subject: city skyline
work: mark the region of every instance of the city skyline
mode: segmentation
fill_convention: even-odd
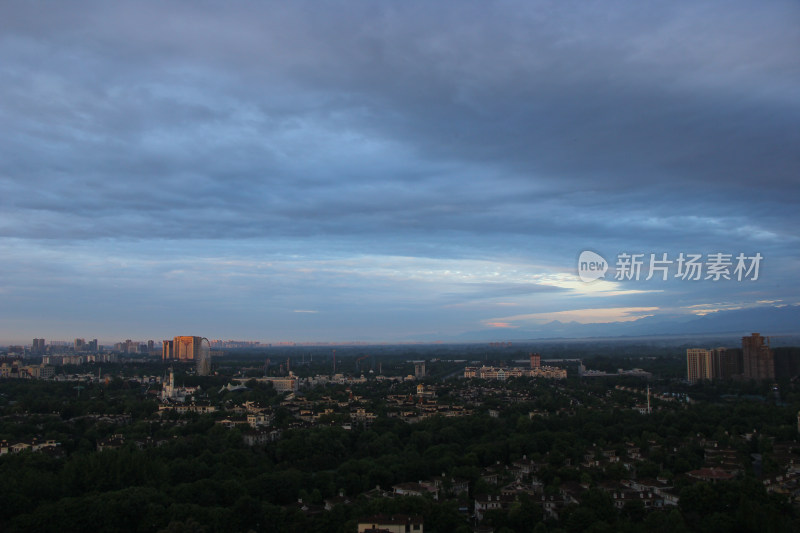
[[[506,339],[546,329],[549,322],[584,325],[587,332],[655,321],[682,321],[737,310],[758,312],[800,305],[796,274],[800,265],[798,126],[800,122],[800,7],[796,3],[678,2],[641,9],[629,3],[578,4],[534,2],[440,4],[352,2],[337,6],[314,3],[204,4],[85,1],[41,6],[14,2],[0,6],[0,116],[5,126],[0,133],[0,344],[30,344],[33,338],[125,338],[170,339],[175,331],[200,332],[210,339],[396,342],[465,338]],[[587,250],[609,262],[604,280],[580,281],[577,260]],[[679,258],[698,253],[706,269],[698,281],[680,276]],[[730,254],[729,279],[706,279],[716,254]],[[641,253],[641,277],[620,276],[619,259]],[[735,276],[739,256],[760,259],[757,279]],[[668,259],[667,280],[648,263]],[[577,325],[563,335],[582,335]]]

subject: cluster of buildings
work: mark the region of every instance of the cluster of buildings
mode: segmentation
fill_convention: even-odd
[[[541,505],[546,517],[557,519],[565,508],[582,502],[591,486],[588,482],[566,481],[559,484],[556,491],[546,491],[538,473],[550,465],[549,453],[535,460],[524,455],[508,464],[499,463],[483,468],[479,477],[492,489],[492,493],[476,493],[472,499],[472,514],[479,523],[483,521],[489,511],[509,512],[524,496]],[[596,488],[608,494],[617,509],[623,509],[631,502],[640,502],[645,511],[671,508],[679,504],[679,492],[673,480],[662,477],[651,478],[636,476],[639,463],[646,460],[650,454],[661,450],[662,446],[655,441],[649,441],[647,452],[632,442],[621,443],[614,448],[601,449],[593,446],[586,450],[581,461],[574,464],[567,458],[564,465],[589,473],[620,465],[629,475],[617,480],[609,479],[596,483]],[[691,446],[701,446],[705,452],[703,466],[680,475],[689,483],[702,481],[715,482],[733,479],[743,470],[743,456],[733,448],[721,445],[715,441],[701,438]],[[394,498],[408,496],[429,496],[436,500],[459,496],[459,509],[467,513],[471,508],[463,503],[464,496],[469,493],[469,481],[443,475],[432,479],[394,484],[390,490],[383,491],[378,487],[364,494],[365,497]],[[778,473],[760,478],[768,492],[796,495],[800,486],[800,464],[795,455],[796,445],[776,443],[774,457],[780,468]],[[411,517],[376,517],[359,519],[359,531],[383,531],[381,524],[413,524]]]
[[[226,409],[226,418],[216,421],[215,423],[229,429],[238,429],[242,434],[244,444],[248,446],[262,445],[280,439],[283,430],[273,427],[274,414],[270,408],[266,408],[250,402],[243,402],[245,404]]]
[[[770,347],[769,338],[762,336],[758,333],[753,333],[749,336],[742,337],[742,349],[720,347],[712,349],[694,348],[687,349],[687,380],[692,383],[703,380],[725,379],[764,380],[773,380],[780,376],[782,367],[792,366],[790,361],[782,361]]]
[[[175,382],[173,369],[171,367],[168,373],[162,381],[162,388],[159,397],[162,402],[174,402],[183,403],[188,396],[194,395],[197,391],[198,387],[192,387],[178,386]]]
[[[245,341],[229,340],[213,339],[209,341],[211,347],[217,349],[230,349],[253,348],[257,348],[270,345],[262,345],[262,343],[258,341]]]
[[[328,395],[316,400],[309,400],[303,396],[289,395],[281,402],[281,406],[290,412],[298,422],[308,425],[315,425],[325,420],[336,420],[347,429],[351,429],[353,425],[370,425],[377,419],[377,415],[368,409],[369,401],[348,389],[348,397],[335,399]],[[397,418],[407,423],[414,423],[434,416],[453,417],[472,415],[474,411],[448,401],[439,401],[435,387],[418,384],[415,394],[389,394],[382,399],[386,402],[386,417]]]
[[[117,449],[121,448],[130,442],[140,449],[159,447],[170,441],[167,439],[153,439],[152,437],[148,437],[140,439],[128,439],[122,434],[115,434],[103,439],[99,439],[96,444],[96,450],[100,452],[107,450]]]
[[[301,389],[307,389],[331,384],[340,385],[353,385],[365,383],[369,380],[364,374],[358,375],[349,375],[341,373],[330,375],[321,374],[305,377],[296,376],[290,369],[287,375],[252,377],[240,377],[232,378],[232,381],[242,385],[252,380],[260,383],[271,384],[278,393],[289,392],[297,392]],[[379,381],[394,381],[398,382],[419,380],[425,378],[425,362],[415,362],[415,374],[406,376],[390,376],[376,375],[370,370],[370,378]],[[281,364],[281,369],[285,368]]]
[[[474,411],[451,401],[444,401],[437,398],[436,388],[419,384],[414,395],[387,395],[385,399],[387,408],[387,416],[391,418],[398,418],[407,423],[414,423],[431,417],[438,416],[449,418],[467,416],[471,415]]]
[[[467,366],[464,371],[464,378],[477,378],[503,381],[510,378],[519,377],[536,377],[554,379],[565,379],[567,376],[567,370],[556,367],[541,366],[541,357],[537,352],[530,355],[530,368],[518,367],[497,367],[483,366],[479,367]]]
[[[72,351],[76,353],[98,353],[102,347],[98,344],[98,339],[93,339],[87,342],[85,338],[76,338],[72,343],[64,341],[54,341],[47,345],[45,338],[34,338],[30,347],[30,355],[43,355],[49,353]],[[8,347],[11,348],[24,348],[22,347]]]
[[[118,355],[115,353],[94,353],[92,354],[75,354],[53,355],[46,355],[42,356],[42,364],[47,365],[59,366],[70,365],[79,365],[89,363],[114,363],[118,362]]]
[[[302,396],[290,394],[281,403],[281,407],[289,411],[299,424],[313,426],[323,422],[341,424],[346,429],[352,429],[353,425],[369,426],[377,419],[377,415],[367,408],[369,403],[364,397],[356,395],[349,388],[347,398],[334,398],[326,396],[316,400],[309,400]],[[382,399],[386,404],[386,417],[396,418],[410,424],[435,416],[450,417],[467,416],[473,414],[473,410],[452,402],[438,400],[435,387],[418,384],[415,394],[389,394]]]
[[[26,346],[9,346],[7,352],[22,355],[27,353],[34,356],[69,353],[78,354],[97,354],[109,348],[116,352],[128,354],[139,354],[150,355],[155,354],[155,342],[151,340],[145,342],[135,341],[129,339],[116,343],[112,347],[100,345],[97,338],[88,341],[84,338],[76,338],[72,341],[52,341],[48,344],[45,338],[34,338],[26,351]]]
[[[492,485],[497,485],[499,480],[506,479],[509,472],[514,473],[515,479],[501,488],[498,494],[476,494],[474,498],[474,515],[479,522],[483,520],[488,511],[509,511],[525,495],[531,500],[540,504],[547,517],[557,519],[565,507],[581,502],[591,485],[574,481],[561,483],[556,493],[545,494],[536,473],[541,465],[524,458],[513,462],[511,467],[499,465],[484,469],[480,477]],[[641,502],[645,510],[655,510],[677,505],[679,500],[677,491],[666,478],[629,480],[599,482],[597,488],[609,494],[617,509],[622,509],[627,502],[636,501]],[[591,468],[602,462],[593,457],[585,466]],[[616,455],[606,459],[606,462],[619,462],[620,458]]]
[[[26,353],[25,346],[9,346],[8,353],[13,355],[0,362],[0,377],[17,378],[47,379],[54,377],[55,371],[53,367],[99,363],[115,363],[119,361],[119,353],[155,355],[155,341],[151,340],[145,343],[128,340],[114,344],[114,352],[104,352],[97,339],[93,339],[87,342],[84,338],[77,338],[71,343],[63,341],[52,341],[48,344],[44,338],[34,338],[29,350],[30,355],[41,356],[41,365],[23,365],[20,360]],[[177,336],[173,340],[163,341],[162,356],[164,360],[190,361],[195,363],[198,375],[207,375],[210,371],[210,351],[207,339],[200,337]]]
[[[144,342],[135,341],[128,339],[122,342],[116,343],[112,346],[114,351],[129,354],[143,354],[148,355],[155,354],[155,341],[151,340]]]
[[[300,385],[303,380],[295,375],[292,371],[289,371],[289,376],[269,376],[254,378],[234,378],[233,380],[243,385],[246,382],[253,380],[260,383],[271,384],[274,389],[279,393],[290,392],[294,392],[298,391]]]
[[[622,369],[618,369],[616,373],[612,373],[598,370],[587,370],[581,361],[578,368],[578,373],[580,377],[621,377],[625,376],[630,377],[634,377],[650,379],[652,377],[652,373],[646,371],[640,368],[636,368],[628,370]]]
[[[21,440],[14,442],[9,442],[5,440],[0,441],[0,455],[25,452],[26,451],[36,452],[41,451],[58,454],[62,453],[59,443],[52,439],[40,440],[36,438]]]
[[[0,378],[33,379],[45,379],[52,378],[55,373],[54,367],[45,364],[35,365],[23,365],[20,359],[4,359],[0,364]]]
[[[417,482],[407,482],[396,484],[392,486],[392,496],[424,496],[429,493],[433,500],[437,501],[448,496],[456,496],[469,493],[470,480],[452,477],[448,477],[443,472],[441,476],[437,476],[429,480],[421,480]]]
[[[71,352],[75,354],[95,354],[104,351],[104,347],[99,344],[98,339],[92,339],[88,341],[84,338],[76,338],[72,341],[52,341],[48,344],[45,338],[34,338],[27,351],[25,346],[8,346],[8,352],[23,355],[27,352],[31,355],[41,355]],[[161,349],[162,359],[195,360],[203,349],[202,345],[208,348],[212,345],[208,340],[202,337],[190,336],[177,336],[170,340],[163,341]],[[127,354],[157,355],[158,351],[154,340],[138,341],[129,339],[105,347],[106,350]],[[241,341],[214,341],[218,347],[241,347],[260,346],[258,342],[253,343]]]
[[[436,501],[450,499],[455,501],[460,512],[466,516],[472,515],[480,525],[490,511],[509,512],[524,497],[540,504],[547,517],[557,519],[562,511],[570,505],[580,504],[591,484],[569,481],[560,483],[555,491],[546,491],[539,474],[541,469],[549,468],[550,462],[549,453],[535,460],[525,455],[507,464],[496,463],[481,470],[480,479],[491,489],[491,493],[481,492],[469,499],[470,481],[444,474],[425,480],[396,483],[388,490],[382,490],[380,486],[360,495],[368,499],[382,498],[429,497]],[[678,491],[668,479],[635,478],[599,482],[596,487],[610,495],[617,509],[623,509],[628,502],[636,501],[641,502],[645,510],[656,510],[678,505],[679,501]],[[573,465],[569,459],[565,460],[564,467],[574,467],[582,471],[601,470],[618,464],[628,471],[635,472],[637,463],[644,460],[646,455],[633,443],[624,443],[622,455],[614,449],[589,448],[579,463]],[[424,525],[421,517],[401,515],[393,516],[377,516],[358,519],[358,532],[387,531],[422,531]],[[339,497],[326,499],[324,507],[298,502],[299,509],[309,515],[332,509],[334,505],[348,505],[357,498],[347,498],[340,493]],[[652,449],[659,449],[658,445],[652,442]]]

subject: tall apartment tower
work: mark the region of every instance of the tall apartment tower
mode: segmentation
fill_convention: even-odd
[[[193,360],[198,359],[202,338],[203,337],[189,336],[176,336],[173,341],[173,358],[184,361]]]
[[[210,344],[207,338],[194,336],[177,336],[170,340],[166,340],[162,341],[162,361],[167,361],[176,360],[184,362],[191,362],[195,363],[197,375],[209,375],[211,368],[211,359]],[[142,344],[143,350],[149,350],[148,344]]]
[[[764,380],[771,380],[775,378],[775,374],[774,355],[769,346],[769,339],[763,337],[758,333],[752,333],[750,337],[742,337],[743,364],[743,375],[744,379]]]
[[[36,354],[41,354],[45,353],[46,349],[45,343],[45,339],[41,338],[34,338],[33,340],[32,347],[31,351]]]
[[[731,348],[719,347],[711,350],[712,362],[712,378],[725,380],[734,379],[741,379],[743,374],[742,348]]]
[[[415,369],[415,378],[418,380],[424,379],[426,376],[426,370],[425,361],[414,361]]]
[[[724,347],[710,349],[712,379],[720,379],[725,378],[725,364],[727,359],[726,356],[726,350]]]
[[[532,370],[541,368],[541,357],[539,353],[531,353],[530,356],[530,367]]]
[[[162,343],[162,360],[165,361],[170,360],[174,358],[174,349],[173,340],[164,340]]]
[[[692,383],[702,380],[709,380],[713,378],[712,369],[712,362],[711,351],[706,349],[692,348],[694,349],[687,349],[687,380]]]

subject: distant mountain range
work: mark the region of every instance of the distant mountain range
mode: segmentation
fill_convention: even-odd
[[[765,335],[792,334],[800,334],[800,304],[778,307],[759,307],[736,310],[720,311],[702,316],[671,315],[667,316],[653,316],[627,322],[583,324],[576,322],[566,322],[554,321],[531,328],[520,328],[488,329],[472,331],[450,337],[429,335],[415,340],[436,340],[448,342],[460,342],[528,340],[556,338],[622,337],[723,334],[744,335],[754,332],[759,332]]]

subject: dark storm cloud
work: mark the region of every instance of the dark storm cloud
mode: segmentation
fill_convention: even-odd
[[[663,211],[722,210],[740,206],[756,181],[779,212],[797,200],[798,145],[797,56],[796,10],[789,6],[754,13],[745,5],[698,7],[678,4],[652,12],[603,3],[574,11],[559,4],[466,4],[461,7],[375,4],[317,5],[291,8],[284,5],[242,6],[96,3],[81,9],[60,5],[44,13],[24,3],[7,8],[3,45],[6,134],[5,188],[15,207],[24,211],[71,212],[93,221],[113,216],[109,232],[122,237],[266,236],[285,232],[291,235],[442,228],[480,233],[559,231],[551,213],[542,221],[534,213],[505,217],[517,205],[537,206],[564,193],[589,190],[603,195],[644,191],[632,205],[652,202],[651,195],[680,191],[683,201],[658,204]],[[67,221],[42,227],[3,227],[6,235],[86,237],[80,223]],[[198,224],[191,212],[198,203],[222,216]],[[138,214],[152,215],[167,210],[173,214],[155,225],[136,224]],[[30,182],[46,184],[47,191],[26,191]],[[572,205],[567,195],[560,207]]]

